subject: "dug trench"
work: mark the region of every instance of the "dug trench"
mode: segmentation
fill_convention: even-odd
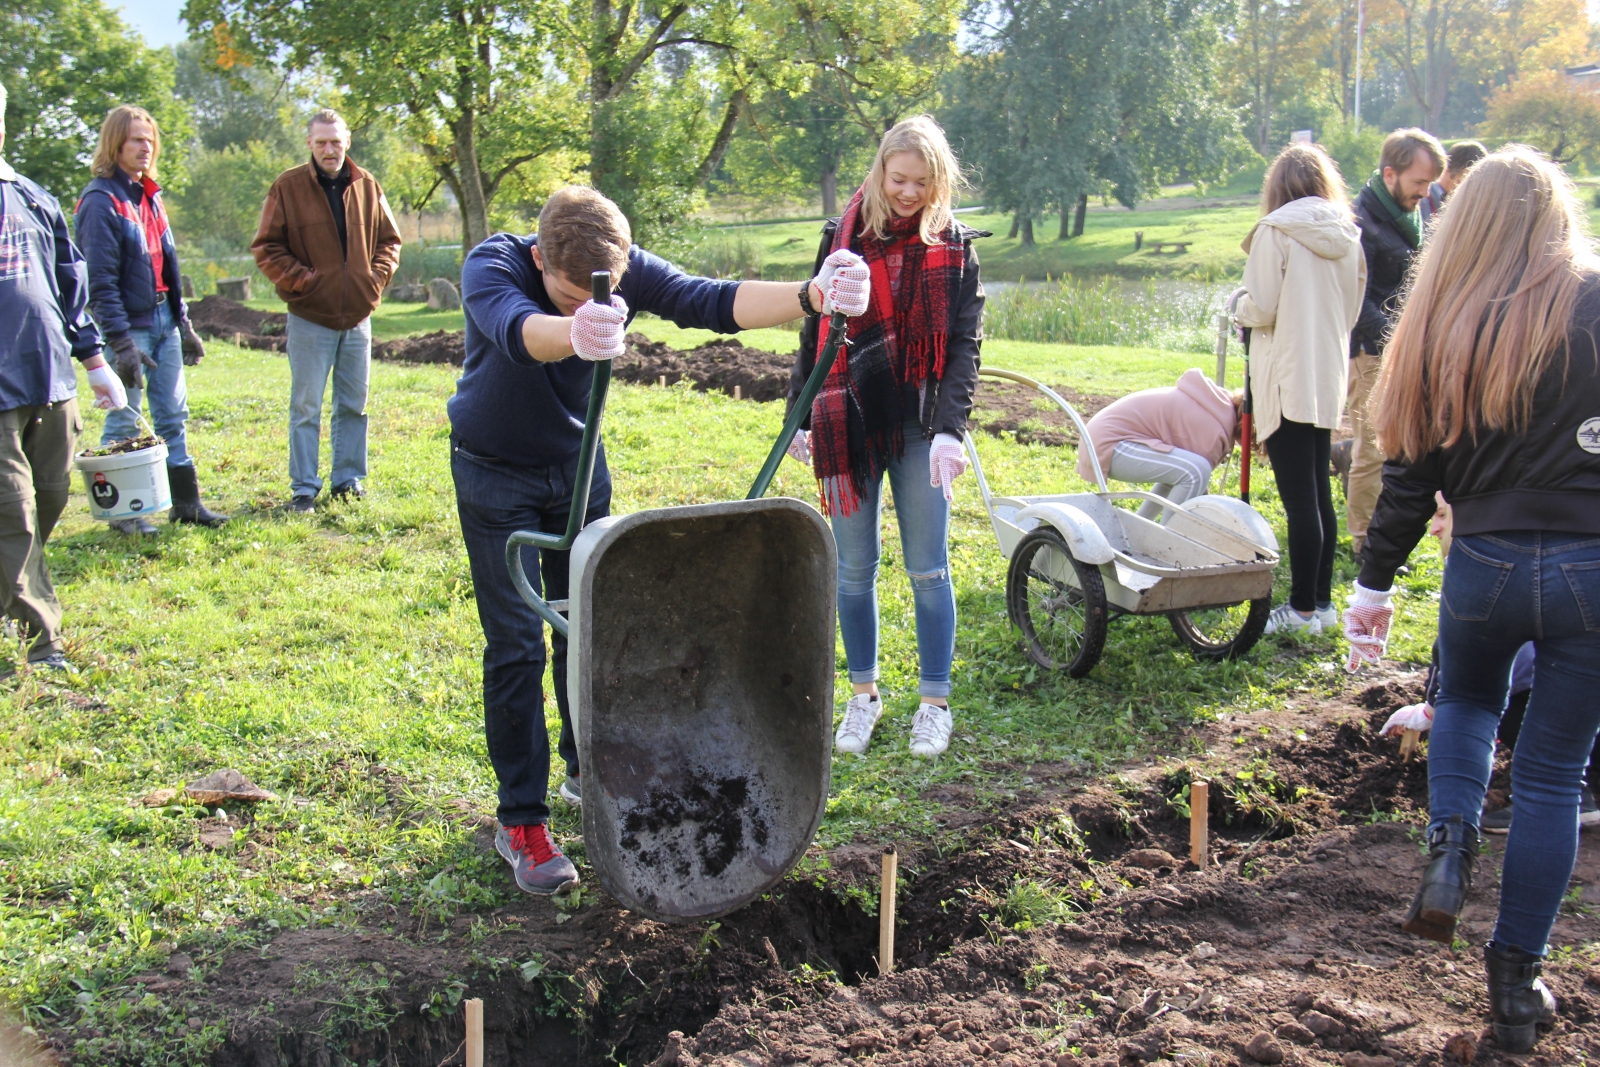
[[[876,876],[883,840],[863,841],[812,857],[773,894],[715,924],[664,925],[624,911],[593,886],[575,910],[528,897],[489,911],[462,910],[448,920],[378,908],[359,926],[293,930],[191,965],[187,957],[133,985],[195,1004],[191,1026],[216,1025],[225,1035],[214,1065],[462,1064],[464,997],[485,1000],[486,1064],[766,1065],[868,1061],[881,1064],[1170,1065],[1591,1063],[1600,1052],[1600,973],[1576,946],[1600,938],[1600,859],[1586,843],[1546,977],[1561,1000],[1561,1016],[1532,1057],[1503,1057],[1485,1036],[1486,1006],[1478,951],[1492,924],[1501,840],[1492,838],[1455,947],[1412,939],[1397,928],[1423,860],[1419,830],[1426,802],[1426,761],[1403,762],[1377,731],[1392,709],[1418,698],[1420,675],[1403,673],[1364,687],[1341,680],[1283,710],[1204,724],[1171,750],[1196,754],[1095,775],[1069,765],[993,768],[1032,783],[997,805],[980,804],[965,784],[935,787],[945,828],[933,841],[902,841],[896,973],[877,976]],[[1187,782],[1200,773],[1210,780],[1211,859],[1202,870],[1188,862]],[[479,845],[487,849],[490,821],[479,815]]]

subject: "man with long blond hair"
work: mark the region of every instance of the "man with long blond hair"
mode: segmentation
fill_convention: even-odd
[[[1375,392],[1372,423],[1389,462],[1345,622],[1352,669],[1381,658],[1392,621],[1393,578],[1430,523],[1438,492],[1451,503],[1453,535],[1442,587],[1438,633],[1440,679],[1429,751],[1429,861],[1403,929],[1450,945],[1471,888],[1496,734],[1507,705],[1512,663],[1523,643],[1535,641],[1534,680],[1512,761],[1514,797],[1494,936],[1484,949],[1493,1032],[1503,1050],[1526,1053],[1555,1013],[1555,1000],[1538,976],[1575,861],[1584,775],[1600,722],[1600,473],[1600,266],[1574,186],[1560,168],[1530,148],[1512,145],[1474,165],[1426,246]]]
[[[229,517],[212,512],[201,503],[195,460],[188,449],[186,427],[188,412],[185,367],[198,365],[204,354],[203,342],[188,321],[176,248],[156,176],[161,138],[156,120],[143,107],[121,105],[110,110],[103,124],[91,167],[94,176],[81,195],[76,209],[75,230],[89,267],[90,308],[114,354],[114,363],[128,394],[128,407],[108,413],[102,433],[102,447],[140,435],[138,415],[141,399],[147,397],[154,431],[166,441],[172,521],[214,527],[227,523]],[[110,526],[125,534],[156,534],[156,528],[144,517],[112,521]]]
[[[1421,129],[1410,128],[1393,131],[1383,142],[1379,167],[1356,197],[1354,208],[1367,268],[1366,292],[1359,317],[1351,333],[1347,407],[1353,438],[1346,497],[1347,523],[1353,554],[1359,557],[1381,486],[1382,455],[1368,417],[1368,399],[1378,374],[1387,338],[1396,317],[1405,279],[1422,243],[1423,225],[1419,206],[1446,165],[1446,154],[1436,138]]]

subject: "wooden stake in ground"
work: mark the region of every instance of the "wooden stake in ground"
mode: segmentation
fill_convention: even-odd
[[[893,847],[885,849],[882,859],[882,876],[880,900],[880,950],[879,954],[880,974],[890,974],[894,968],[894,945],[895,907],[898,859],[896,851]]]
[[[667,384],[667,379],[665,374],[659,376],[659,383],[660,387],[665,388]]]
[[[735,384],[733,394],[734,399],[738,400],[742,399],[741,390],[741,386]]]
[[[476,998],[465,1001],[466,1034],[465,1039],[465,1067],[483,1067],[484,1040],[483,1035],[483,1000]]]
[[[1198,780],[1191,783],[1189,801],[1191,809],[1191,832],[1190,849],[1191,859],[1197,867],[1204,869],[1208,863],[1208,815],[1209,787],[1207,782]]]
[[[1420,741],[1420,731],[1408,728],[1403,731],[1400,747],[1400,753],[1404,762],[1408,762],[1411,757],[1415,752]]]

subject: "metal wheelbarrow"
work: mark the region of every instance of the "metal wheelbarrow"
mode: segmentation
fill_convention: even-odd
[[[1039,665],[1078,677],[1086,675],[1101,658],[1110,618],[1119,615],[1167,615],[1180,640],[1201,660],[1233,659],[1250,650],[1262,634],[1269,614],[1273,572],[1279,558],[1277,539],[1267,522],[1246,502],[1225,496],[1204,494],[1179,505],[1147,491],[1110,492],[1083,419],[1058,393],[1024,374],[984,367],[978,373],[1032,387],[1064,410],[1078,430],[1080,449],[1087,449],[1099,492],[1019,497],[992,496],[970,431],[964,441],[1001,551],[1008,557],[1007,604],[1009,620],[1023,632],[1026,655]],[[1122,500],[1158,503],[1164,509],[1159,523],[1113,504]]]
[[[582,772],[582,822],[587,855],[603,887],[629,909],[667,922],[713,918],[734,911],[772,888],[806,852],[824,813],[830,779],[835,655],[836,550],[831,529],[813,506],[791,498],[762,499],[844,336],[844,316],[834,314],[824,352],[745,500],[651,509],[583,525],[611,368],[610,361],[596,362],[569,522],[564,536],[521,530],[507,539],[507,568],[520,595],[550,626],[567,635],[570,707]],[[570,600],[548,603],[531,587],[523,567],[522,546],[570,552]],[[595,274],[594,299],[609,299],[610,275]]]

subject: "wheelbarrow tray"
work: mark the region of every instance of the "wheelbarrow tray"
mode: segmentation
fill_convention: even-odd
[[[1103,578],[1108,605],[1123,613],[1145,615],[1228,606],[1270,595],[1278,552],[1273,532],[1250,507],[1225,496],[1204,496],[1179,505],[1150,493],[1131,491],[1026,497],[992,497],[991,518],[1001,548],[1009,559],[1024,536],[1042,523],[1056,528],[1077,560],[1097,566]],[[1070,562],[1049,551],[1033,561],[1052,578],[1075,587],[1078,583]],[[1152,500],[1165,508],[1165,523],[1158,523],[1111,503],[1120,499]]]
[[[654,509],[596,521],[572,544],[567,685],[581,764],[585,850],[603,886],[627,908],[670,921],[705,919],[730,913],[772,888],[805,852],[824,814],[831,768],[836,552],[831,530],[816,509],[795,499],[776,498]]]

